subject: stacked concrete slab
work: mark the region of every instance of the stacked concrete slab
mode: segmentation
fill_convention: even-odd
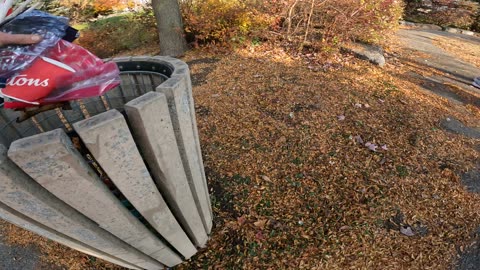
[[[86,119],[69,123],[68,128],[51,125],[47,127],[37,123],[39,132],[14,141],[8,149],[0,144],[0,218],[65,245],[130,269],[160,269],[174,266],[191,257],[201,248],[205,247],[212,228],[212,213],[196,124],[192,92],[188,66],[180,60],[166,57],[134,57],[130,58],[114,59],[127,76],[123,76],[124,84],[115,92],[110,93],[111,100],[101,99],[88,103]],[[168,77],[166,81],[157,86],[158,81],[151,74],[159,72]],[[13,125],[8,128],[17,133],[1,141],[8,146],[9,139],[21,134]]]

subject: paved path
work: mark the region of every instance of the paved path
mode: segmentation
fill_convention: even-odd
[[[40,254],[39,249],[33,246],[25,247],[8,245],[4,243],[3,238],[2,232],[0,229],[0,269],[11,270],[30,270],[41,269],[46,265],[42,265],[40,258]],[[2,224],[0,222],[0,227]]]
[[[427,57],[420,57],[406,56],[402,58],[402,62],[414,62],[418,65],[433,68],[440,72],[436,75],[426,77],[416,74],[409,74],[424,81],[421,85],[424,89],[446,98],[453,102],[459,103],[464,105],[468,103],[480,108],[480,90],[470,85],[474,78],[480,76],[480,69],[471,64],[467,63],[436,46],[432,41],[439,37],[456,38],[461,40],[466,43],[472,43],[480,45],[480,38],[477,37],[451,33],[436,30],[418,29],[400,29],[397,34],[402,42],[405,50],[413,52],[419,52]],[[464,253],[457,262],[456,270],[480,270],[480,227],[475,233],[478,240],[475,245]],[[470,138],[480,138],[480,127],[466,127],[459,121],[453,118],[447,118],[440,121],[441,127],[450,132],[457,133]],[[478,168],[462,174],[462,182],[470,192],[480,192],[480,162]],[[450,85],[456,86],[454,89]],[[458,92],[459,88],[462,92]]]
[[[429,57],[423,58],[418,58],[408,57],[401,60],[406,61],[412,61],[417,64],[436,69],[437,71],[448,74],[446,76],[436,75],[428,78],[432,87],[425,87],[429,90],[447,98],[455,102],[465,103],[465,99],[460,96],[453,91],[445,87],[445,83],[452,84],[462,89],[466,95],[478,97],[474,98],[473,105],[480,107],[480,90],[470,85],[474,78],[480,75],[480,69],[471,64],[465,62],[452,55],[449,54],[440,48],[434,45],[433,40],[439,37],[456,38],[460,39],[467,43],[471,43],[480,44],[480,39],[479,37],[450,33],[442,31],[421,29],[402,29],[398,31],[398,36],[407,50],[421,52]]]

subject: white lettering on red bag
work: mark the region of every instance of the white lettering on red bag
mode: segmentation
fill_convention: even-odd
[[[49,79],[46,79],[42,81],[39,79],[30,78],[26,78],[26,75],[18,75],[7,80],[7,85],[14,86],[28,86],[43,87],[47,87],[49,84]]]

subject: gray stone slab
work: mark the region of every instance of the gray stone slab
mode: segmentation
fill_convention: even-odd
[[[122,114],[115,110],[112,110],[74,124],[74,128],[81,138],[96,160],[121,192],[152,226],[178,251],[185,257],[189,258],[196,253],[196,249],[171,212],[154,183],[133,139],[127,124]]]
[[[461,33],[465,35],[472,36],[474,36],[475,32],[466,30],[462,30]]]
[[[461,30],[460,29],[449,27],[447,27],[443,30],[450,33],[459,33]]]
[[[197,208],[183,167],[181,158],[170,117],[167,100],[164,94],[156,92],[150,92],[126,104],[125,108],[134,137],[150,169],[154,179],[166,200],[172,208],[173,213],[181,223],[197,247],[204,247],[208,238]]]
[[[68,137],[62,129],[52,131],[15,141],[8,152],[8,156],[23,170],[41,185],[57,197],[89,218],[97,223],[106,230],[137,249],[166,265],[171,266],[181,263],[181,259],[164,244],[124,207],[118,199],[112,194],[108,188],[99,178],[74,147]]]
[[[162,265],[132,247],[101,228],[95,223],[54,196],[33,180],[21,170],[11,161],[7,158],[5,146],[0,146],[0,201],[9,207],[36,221],[56,231],[88,245],[105,253],[145,269],[162,269]]]
[[[110,255],[95,249],[81,242],[75,240],[39,223],[32,219],[20,213],[0,202],[0,218],[26,230],[27,230],[71,248],[92,256],[99,258],[130,269],[140,269],[138,267],[121,260]]]
[[[205,187],[206,195],[209,201],[210,201],[209,189],[204,168],[204,166],[199,135],[197,122],[196,117],[194,101],[193,94],[193,88],[190,73],[190,69],[186,63],[177,59],[176,61],[180,61],[182,63],[176,63],[174,73],[172,76],[183,76],[186,80],[188,100],[190,108],[190,115],[192,120],[192,124],[193,134],[195,138],[195,142],[197,150],[199,157],[200,166]],[[207,234],[210,234],[212,227],[213,223],[209,223]],[[211,213],[213,214],[211,203],[208,204]]]
[[[198,151],[196,135],[194,133],[191,112],[190,100],[188,90],[188,83],[184,76],[173,76],[168,80],[156,88],[156,92],[164,93],[168,101],[170,114],[172,121],[184,168],[187,174],[187,178],[192,191],[204,225],[207,232],[210,232],[212,227],[212,215],[210,201],[201,163],[200,154]]]
[[[476,127],[470,127],[466,126],[461,122],[453,117],[449,117],[445,119],[442,119],[440,122],[441,127],[447,131],[465,136],[471,138],[475,139],[479,139],[480,137],[480,128]]]

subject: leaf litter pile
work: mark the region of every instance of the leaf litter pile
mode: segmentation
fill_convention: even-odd
[[[460,182],[459,174],[473,168],[479,157],[476,148],[480,141],[448,133],[440,129],[439,120],[452,116],[471,126],[479,126],[480,112],[476,106],[460,106],[422,91],[407,74],[410,70],[406,66],[390,64],[384,69],[344,56],[332,62],[317,63],[314,56],[294,57],[275,47],[266,44],[254,48],[237,50],[229,55],[209,55],[196,51],[189,53],[184,60],[191,63],[197,117],[206,170],[215,214],[213,233],[206,247],[178,269],[449,269],[459,255],[473,243],[475,230],[480,224],[480,195],[467,192]],[[45,261],[69,269],[115,269],[112,265],[56,244],[11,225],[4,225],[8,243],[24,245],[35,243],[43,253]]]
[[[473,242],[475,229],[480,226],[479,195],[467,192],[459,180],[459,174],[472,168],[479,157],[475,148],[479,141],[447,133],[439,128],[439,120],[452,115],[468,125],[479,126],[480,112],[475,106],[462,107],[422,91],[404,75],[410,70],[390,65],[384,70],[354,59],[348,59],[336,69],[328,68],[336,65],[311,66],[274,48],[239,50],[233,54],[221,57],[203,84],[193,87],[205,165],[215,211],[215,228],[207,248],[180,268],[187,269],[286,269],[446,269],[451,267],[460,253]],[[198,65],[192,65],[192,74],[200,73]]]

